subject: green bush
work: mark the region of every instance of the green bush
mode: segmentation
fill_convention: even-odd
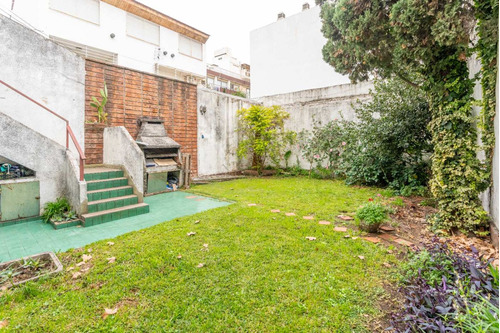
[[[355,216],[358,221],[362,221],[368,225],[373,225],[378,224],[384,222],[387,218],[387,214],[388,212],[386,207],[380,203],[374,202],[369,202],[358,209]]]
[[[75,215],[71,211],[71,206],[66,198],[59,198],[54,202],[50,202],[45,205],[43,213],[41,216],[43,221],[47,223],[51,220],[57,220],[62,221],[66,217],[64,216],[70,214]]]
[[[434,286],[443,282],[442,281],[443,273],[448,280],[452,277],[447,272],[453,271],[453,267],[452,262],[446,253],[437,253],[432,255],[426,250],[423,251],[416,253],[411,252],[408,262],[404,263],[401,268],[402,273],[401,278],[402,281],[406,281],[420,274],[422,278],[426,280],[430,286]]]
[[[458,321],[463,332],[468,333],[499,333],[499,308],[486,299],[483,298],[481,301],[470,304],[469,305],[465,314],[459,316]]]
[[[335,120],[324,125],[320,123],[315,124],[312,132],[304,132],[300,134],[302,155],[314,168],[327,167],[331,176],[344,176],[348,184],[361,184],[381,186],[388,186],[401,195],[426,195],[430,171],[429,159],[432,152],[431,138],[427,126],[431,118],[428,104],[425,96],[420,90],[406,86],[398,78],[388,81],[375,83],[375,90],[371,92],[372,101],[358,104],[355,108],[357,121]]]

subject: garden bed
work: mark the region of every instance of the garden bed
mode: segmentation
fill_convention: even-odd
[[[16,286],[27,282],[36,280],[44,276],[47,276],[62,271],[62,265],[53,252],[46,252],[44,253],[38,254],[23,258],[2,263],[0,263],[0,287],[8,286]]]

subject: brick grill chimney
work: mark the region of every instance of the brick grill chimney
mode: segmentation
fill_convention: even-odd
[[[302,6],[302,11],[304,11],[310,9],[310,7],[309,3],[304,3]]]
[[[285,17],[286,17],[284,12],[280,12],[279,14],[278,12],[278,20],[285,19]]]

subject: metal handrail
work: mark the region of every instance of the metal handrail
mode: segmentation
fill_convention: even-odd
[[[73,131],[67,119],[61,116],[35,100],[13,87],[0,79],[0,83],[22,96],[44,109],[49,112],[53,115],[57,117],[66,122],[66,149],[69,149],[69,138],[71,138],[79,154],[80,162],[80,181],[84,181],[84,161],[86,158],[78,142],[77,141]]]

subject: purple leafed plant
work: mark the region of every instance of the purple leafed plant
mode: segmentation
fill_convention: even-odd
[[[400,312],[392,314],[392,330],[398,332],[462,332],[458,320],[459,316],[465,314],[470,305],[485,299],[498,308],[499,302],[498,275],[491,272],[489,263],[482,259],[475,248],[471,248],[471,251],[460,253],[453,252],[447,243],[441,243],[435,238],[432,242],[424,244],[423,249],[417,249],[411,260],[420,264],[422,268],[405,275],[404,283],[400,291],[405,298],[404,303],[404,309]],[[436,277],[436,273],[440,278],[440,282]],[[426,258],[419,263],[420,258]]]

